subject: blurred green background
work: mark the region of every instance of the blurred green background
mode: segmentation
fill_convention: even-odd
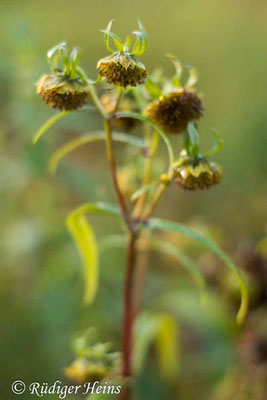
[[[266,297],[266,265],[266,251],[262,249],[266,232],[267,114],[266,110],[267,62],[267,2],[263,0],[238,0],[118,1],[67,1],[0,0],[1,49],[0,72],[0,191],[1,213],[0,238],[1,260],[1,377],[3,398],[14,399],[10,386],[13,380],[52,382],[57,379],[65,380],[62,370],[74,357],[69,344],[71,337],[76,331],[97,325],[102,340],[112,339],[118,348],[121,312],[121,294],[123,275],[123,252],[114,249],[102,257],[100,289],[93,307],[85,307],[82,303],[83,284],[80,259],[64,224],[67,213],[83,202],[96,200],[113,201],[114,197],[107,169],[104,144],[89,145],[62,161],[57,176],[52,178],[47,171],[47,161],[57,147],[81,133],[100,126],[101,121],[93,114],[80,111],[61,121],[33,148],[31,141],[32,135],[53,112],[45,106],[35,92],[34,84],[41,74],[49,71],[45,51],[62,40],[82,48],[82,65],[92,78],[96,77],[95,62],[106,54],[100,29],[104,29],[110,19],[115,19],[114,29],[122,38],[137,27],[136,18],[142,19],[149,38],[149,48],[141,59],[150,71],[161,65],[169,76],[173,73],[171,63],[164,57],[166,53],[174,53],[183,63],[197,66],[200,78],[199,88],[205,95],[205,117],[199,125],[203,149],[212,143],[211,128],[216,128],[225,139],[225,148],[216,158],[224,166],[224,179],[218,187],[203,193],[184,193],[175,186],[171,187],[157,210],[157,215],[194,225],[210,233],[236,260],[253,282],[256,299],[260,289]],[[170,311],[181,328],[181,371],[174,388],[160,381],[155,364],[149,362],[145,373],[138,380],[137,399],[164,399],[170,397],[182,400],[227,399],[216,386],[233,370],[241,371],[244,365],[236,344],[242,334],[233,324],[237,303],[231,281],[223,284],[214,278],[215,270],[227,281],[228,275],[221,265],[209,255],[181,241],[182,245],[199,260],[199,264],[210,281],[212,301],[205,307],[200,307],[198,295],[186,274],[171,260],[151,254],[145,306]],[[92,221],[99,238],[120,230],[115,221],[95,216]],[[256,301],[244,330],[249,336],[264,313],[267,303]],[[123,145],[117,147],[121,164],[127,160],[122,154]],[[234,294],[227,295],[228,285]],[[174,139],[174,144],[180,144],[180,139]],[[255,274],[260,269],[263,275]],[[247,265],[251,259],[250,270]]]

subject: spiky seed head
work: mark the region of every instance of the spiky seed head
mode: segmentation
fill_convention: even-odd
[[[188,190],[207,189],[212,186],[219,183],[222,177],[222,168],[217,164],[213,162],[209,162],[208,160],[201,156],[196,158],[192,158],[188,156],[182,156],[175,166],[173,173],[174,178],[175,182],[179,184],[183,189]]]
[[[140,124],[140,123],[141,122],[136,119],[132,118],[122,118],[118,119],[114,119],[112,122],[112,126],[117,129],[122,131],[127,132],[131,130]],[[116,103],[117,99],[115,95],[111,94],[106,94],[101,97],[101,101],[105,109],[109,115],[113,115],[114,110],[116,106]],[[118,111],[126,112],[128,111],[133,112],[138,111],[134,103],[129,96],[125,96],[120,102],[119,106]]]
[[[43,75],[37,83],[37,92],[42,98],[51,108],[63,110],[74,110],[83,106],[88,100],[90,96],[89,92],[86,85],[82,83],[79,78],[72,80],[68,77],[62,74],[63,75],[50,74],[52,75]]]
[[[183,132],[190,121],[195,121],[201,118],[204,110],[202,101],[198,93],[192,89],[176,89],[154,101],[147,106],[145,110],[145,114],[162,128],[165,133],[179,133]]]
[[[145,66],[141,63],[132,55],[128,53],[121,53],[117,52],[107,57],[102,59],[98,62],[97,67],[99,73],[102,77],[106,78],[108,82],[112,84],[121,86],[125,88],[128,86],[136,86],[144,83],[147,76],[147,72]]]

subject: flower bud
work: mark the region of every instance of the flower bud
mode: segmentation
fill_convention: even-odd
[[[97,67],[99,73],[102,77],[106,78],[108,82],[112,84],[121,86],[125,88],[128,86],[136,86],[144,83],[147,76],[147,72],[144,65],[138,61],[134,56],[128,53],[122,53],[118,52],[107,57],[102,59],[98,62]]]
[[[202,156],[196,158],[192,158],[188,156],[182,156],[175,166],[173,173],[175,182],[176,182],[184,189],[189,190],[206,189],[220,182],[222,175],[222,170],[220,166],[214,162],[210,162]]]
[[[202,101],[197,92],[192,89],[183,89],[176,89],[154,101],[147,106],[145,113],[150,119],[156,123],[163,129],[165,133],[179,133],[183,132],[190,121],[199,120],[203,113],[203,106]]]

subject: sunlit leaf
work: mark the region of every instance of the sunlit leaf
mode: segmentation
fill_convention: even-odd
[[[58,164],[62,158],[69,154],[72,151],[80,147],[85,144],[103,140],[105,140],[106,136],[105,132],[101,131],[97,131],[91,133],[85,134],[71,141],[59,148],[49,160],[49,171],[54,174],[57,170]],[[124,133],[120,132],[113,132],[112,135],[113,140],[119,142],[128,144],[143,148],[145,147],[145,143],[143,139]]]
[[[229,257],[217,245],[212,239],[202,233],[196,231],[187,226],[174,222],[155,218],[151,218],[149,223],[148,228],[153,229],[165,230],[173,232],[177,232],[187,236],[201,244],[219,257],[234,274],[236,278],[239,285],[241,296],[241,304],[237,316],[237,323],[240,324],[243,322],[247,312],[248,304],[248,291],[244,282],[238,269]]]
[[[133,34],[135,34],[137,38],[133,50],[133,55],[138,56],[142,55],[146,50],[147,48],[147,37],[146,32],[143,25],[140,20],[138,20],[138,24],[140,31],[134,31]]]
[[[99,276],[98,263],[98,251],[95,236],[91,226],[88,222],[85,216],[88,213],[107,215],[120,215],[118,209],[114,206],[102,203],[89,203],[83,205],[71,213],[68,217],[66,222],[69,230],[73,237],[79,250],[81,256],[85,267],[85,287],[84,302],[91,304],[93,301],[97,292]]]
[[[38,131],[34,134],[33,139],[33,143],[36,144],[37,142],[44,133],[50,128],[58,121],[67,115],[71,113],[71,111],[64,111],[62,112],[57,114],[51,118],[40,127]]]
[[[98,285],[98,255],[96,239],[91,226],[87,221],[85,216],[80,213],[71,214],[67,220],[67,225],[72,235],[75,240],[78,247],[80,253],[83,259],[85,267],[85,287],[84,302],[91,304],[95,297],[97,291]]]
[[[113,20],[111,21],[110,21],[106,30],[101,30],[101,32],[105,33],[104,39],[105,45],[108,50],[113,53],[115,51],[110,47],[109,43],[109,39],[112,38],[115,45],[116,45],[117,49],[117,51],[122,52],[123,52],[123,44],[121,40],[117,35],[110,31],[112,24],[115,21]]]
[[[50,63],[51,60],[57,52],[59,52],[60,49],[65,48],[66,48],[66,42],[64,41],[60,43],[49,50],[47,52],[47,57]]]
[[[179,361],[178,357],[180,352],[179,351],[178,344],[179,334],[176,321],[168,315],[161,315],[159,318],[159,322],[158,331],[156,337],[156,347],[158,355],[160,371],[163,378],[167,380],[173,380],[177,378],[179,371]]]
[[[164,314],[153,314],[149,312],[141,314],[136,323],[136,330],[133,356],[134,354],[134,368],[137,373],[140,373],[143,369],[148,352],[152,345],[154,345],[157,351],[158,357],[159,367],[162,377],[168,380],[171,379],[177,378],[179,366],[179,350],[178,346],[179,336],[176,322],[168,315]]]
[[[166,57],[174,64],[176,72],[176,74],[172,81],[173,85],[173,86],[178,87],[182,86],[181,85],[181,81],[182,73],[183,70],[181,62],[174,56],[170,54],[166,55]]]
[[[189,76],[187,81],[185,85],[185,87],[190,88],[194,86],[198,81],[198,73],[197,69],[193,67],[190,67],[188,68],[189,72]]]

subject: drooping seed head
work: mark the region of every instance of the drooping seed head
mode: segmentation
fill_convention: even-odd
[[[189,122],[199,120],[203,114],[203,104],[201,98],[195,90],[191,89],[187,89],[179,88],[181,89],[176,89],[154,101],[147,106],[145,110],[145,114],[162,128],[165,133],[180,133],[184,131]]]
[[[102,59],[98,62],[97,67],[99,73],[102,77],[106,78],[109,83],[112,84],[121,86],[125,88],[128,86],[136,86],[144,83],[147,76],[147,72],[145,66],[141,63],[132,55],[128,53],[121,53],[117,52],[107,57]]]
[[[173,174],[175,182],[179,184],[183,189],[188,190],[207,189],[214,185],[219,183],[222,177],[222,168],[216,163],[209,161],[203,157],[192,158],[188,156],[183,156],[177,163],[174,169]]]
[[[51,108],[63,110],[69,110],[67,111],[78,109],[86,104],[90,96],[88,89],[81,81],[79,78],[71,80],[67,77],[63,75],[58,75],[52,74],[50,75],[43,75],[37,83],[37,92],[42,98]]]

